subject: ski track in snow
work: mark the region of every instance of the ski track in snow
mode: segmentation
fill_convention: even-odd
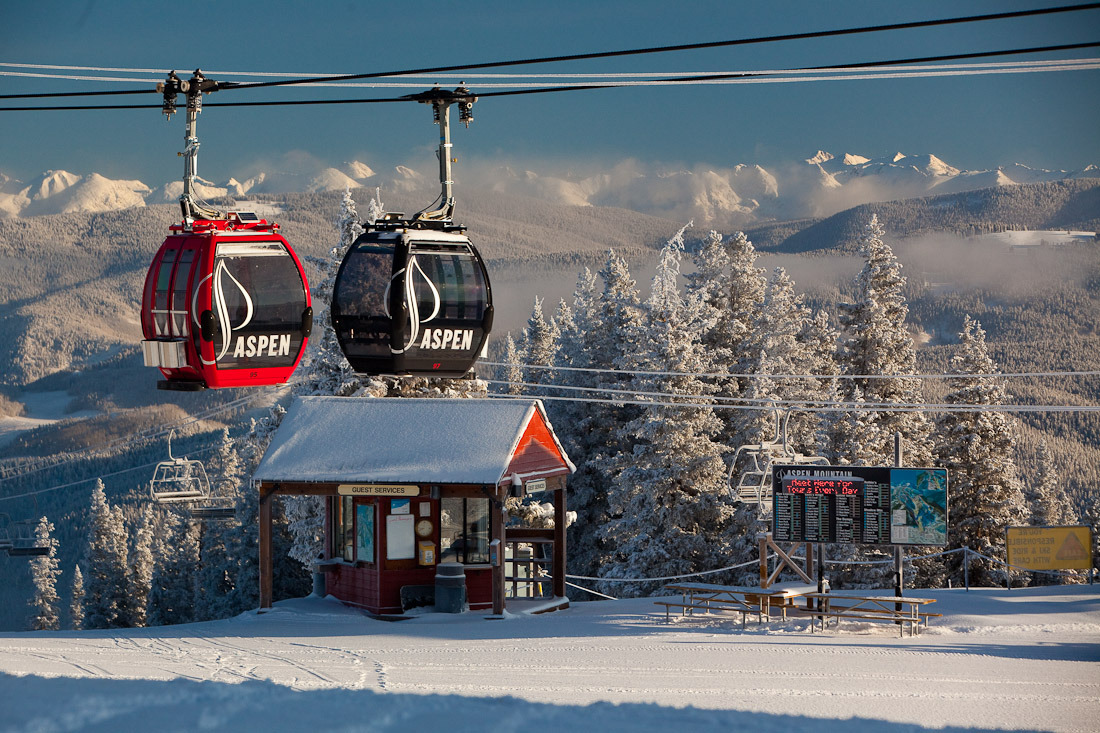
[[[1100,593],[1080,586],[968,595],[938,592],[944,622],[915,637],[900,637],[890,624],[850,624],[811,634],[803,622],[775,622],[741,628],[740,622],[721,616],[702,616],[668,622],[650,599],[575,605],[566,612],[486,624],[479,614],[429,614],[401,623],[375,621],[330,599],[301,599],[280,604],[271,612],[200,624],[115,631],[3,633],[0,641],[0,733],[34,730],[312,730],[323,707],[325,720],[349,730],[380,731],[475,728],[487,730],[637,731],[712,730],[751,727],[761,733],[811,726],[820,731],[906,731],[931,729],[1096,731],[1100,713]]]

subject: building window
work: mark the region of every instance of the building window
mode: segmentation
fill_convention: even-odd
[[[355,560],[355,539],[356,541],[354,522],[355,517],[353,503],[354,497],[337,497],[333,502],[333,520],[332,524],[333,530],[333,545],[331,549],[331,556],[335,558],[342,558],[346,561],[351,562]]]
[[[489,560],[490,518],[490,504],[488,498],[442,498],[441,503],[441,549],[440,560],[444,562],[459,562],[465,564],[487,564]]]

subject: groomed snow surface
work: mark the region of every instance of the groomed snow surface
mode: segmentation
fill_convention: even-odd
[[[576,604],[563,612],[489,620],[482,614],[425,614],[400,622],[377,621],[332,599],[310,598],[282,602],[263,615],[252,612],[224,621],[133,630],[0,634],[0,731],[466,731],[557,731],[580,732],[806,731],[1020,730],[1095,731],[1100,729],[1100,585],[1040,588],[907,591],[907,595],[937,599],[933,609],[945,615],[920,636],[900,638],[892,624],[851,622],[812,634],[805,619],[741,626],[740,617],[702,616],[665,623],[665,612],[646,599]]]

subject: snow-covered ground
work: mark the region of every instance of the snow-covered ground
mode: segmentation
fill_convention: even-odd
[[[900,638],[892,625],[848,621],[837,630],[810,632],[804,619],[741,627],[740,618],[699,617],[667,623],[650,599],[578,604],[563,612],[486,621],[483,614],[425,614],[403,622],[373,620],[328,598],[285,601],[266,614],[249,613],[220,622],[120,631],[0,633],[0,731],[235,731],[328,730],[351,731],[570,731],[685,733],[704,730],[893,732],[932,729],[1097,731],[1100,727],[1100,585],[1046,588],[910,591],[908,595],[935,598],[942,617],[920,636]]]
[[[981,235],[978,239],[982,241],[1000,243],[1010,247],[1026,247],[1055,246],[1071,244],[1088,244],[1095,241],[1095,232],[1060,230],[1021,230],[1000,232]]]
[[[16,439],[20,433],[64,419],[88,417],[100,414],[93,410],[83,410],[70,413],[66,411],[73,398],[67,391],[36,392],[23,393],[18,400],[26,407],[26,414],[18,417],[0,417],[0,448]]]

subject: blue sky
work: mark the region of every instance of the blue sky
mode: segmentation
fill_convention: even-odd
[[[788,0],[766,3],[672,0],[426,2],[286,2],[282,0],[170,4],[135,0],[43,0],[0,3],[0,63],[316,73],[350,73],[678,44],[1052,6],[1068,2],[993,0],[916,2]],[[470,130],[454,130],[458,153],[464,160],[505,162],[522,169],[587,170],[631,158],[683,166],[757,163],[769,167],[804,159],[820,149],[877,156],[894,152],[933,153],[962,169],[982,169],[1019,162],[1036,167],[1074,170],[1100,162],[1100,70],[1037,74],[794,84],[618,89],[481,100]],[[216,181],[302,160],[331,165],[358,158],[379,171],[403,162],[429,167],[437,135],[426,106],[407,104],[205,110],[200,120],[200,175]],[[569,73],[738,70],[793,67],[1100,40],[1100,10],[1079,13],[919,30],[553,65],[523,70]],[[0,172],[26,181],[49,168],[140,179],[153,186],[179,177],[183,115],[168,122],[155,110],[0,113]],[[414,90],[296,90],[221,93],[236,100],[389,96]],[[0,76],[0,94],[141,87]],[[100,98],[103,102],[158,102],[150,97]],[[1092,49],[1061,54],[1062,58],[1100,55]]]

